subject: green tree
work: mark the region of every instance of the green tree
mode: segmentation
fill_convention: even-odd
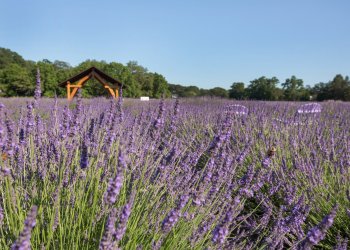
[[[209,96],[210,95],[210,91],[207,89],[203,89],[202,87],[199,91],[199,96]]]
[[[243,82],[234,82],[231,86],[230,90],[229,91],[229,97],[231,98],[240,100],[245,98],[246,94],[245,87]]]
[[[57,72],[56,68],[54,64],[47,60],[42,60],[44,61],[38,61],[37,66],[40,70],[41,81],[41,85],[42,95],[45,96],[52,97],[57,93],[59,92],[58,88],[59,88],[58,84],[59,82],[57,78]],[[35,74],[35,68],[31,74]]]
[[[217,87],[213,88],[209,90],[209,94],[212,96],[227,98],[228,96],[228,91],[225,89],[220,87]]]
[[[55,60],[54,63],[53,63],[56,69],[70,70],[72,68],[70,64],[66,62],[57,60]]]
[[[170,91],[168,88],[168,84],[165,78],[161,75],[157,73],[154,73],[153,76],[153,93],[152,97],[156,98],[160,98],[164,96],[165,97],[170,97],[171,95]]]
[[[277,85],[279,81],[276,77],[268,78],[264,76],[249,82],[252,83],[248,86],[247,90],[248,96],[250,99],[261,100],[278,100],[279,96],[278,92]]]
[[[321,101],[329,99],[331,99],[330,94],[329,88],[329,84],[322,82],[315,84],[313,88],[312,89],[312,94],[316,96],[317,101]]]
[[[349,78],[348,76],[344,77],[340,74],[337,74],[330,83],[330,91],[333,98],[333,99],[338,100],[349,101],[350,95],[350,83]]]
[[[21,56],[17,53],[5,48],[0,48],[0,69],[2,69],[10,65],[11,64],[16,64],[20,66],[24,67],[26,66],[26,62],[23,58],[22,56]]]
[[[29,96],[33,94],[35,86],[35,81],[31,77],[27,69],[17,64],[10,64],[5,68],[0,71],[0,88],[2,96]]]
[[[295,101],[301,99],[303,94],[305,91],[303,84],[303,81],[304,80],[296,78],[294,75],[290,78],[286,79],[284,83],[281,84],[283,88],[284,92],[284,98],[287,100]]]
[[[177,95],[179,97],[184,97],[183,92],[184,94],[185,87],[179,84],[168,84],[169,90],[170,91],[172,95]]]
[[[141,89],[142,95],[149,96],[153,97],[153,75],[149,73],[148,74],[148,69],[140,65],[135,61],[131,61],[127,63],[127,66],[131,72],[133,79],[137,82]]]
[[[350,83],[349,78],[348,76],[344,77],[342,75],[338,74],[332,79],[334,80],[327,82],[329,83],[324,83],[322,82],[315,85],[312,89],[313,94],[316,95],[317,100],[320,101],[334,99],[332,100],[337,100],[350,101]]]
[[[185,97],[195,97],[200,95],[200,91],[198,87],[196,86],[188,86],[184,87],[183,97],[184,96]]]
[[[126,97],[133,97],[133,98],[141,96],[141,88],[138,82],[134,79],[130,69],[122,64],[121,63],[111,62],[106,67],[105,72],[112,77],[116,79],[122,83],[124,87],[123,90],[123,96]]]

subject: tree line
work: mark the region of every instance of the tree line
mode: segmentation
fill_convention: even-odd
[[[211,89],[201,89],[195,86],[183,86],[170,84],[169,87],[171,92],[176,94],[181,97],[210,96],[217,96],[226,98],[230,98],[238,100],[268,100],[275,101],[279,100],[296,101],[304,101],[315,100],[319,101],[330,100],[335,100],[350,101],[350,82],[348,76],[344,77],[340,74],[338,74],[331,80],[326,83],[321,82],[314,85],[314,87],[304,86],[303,80],[296,77],[297,76],[292,76],[281,83],[281,87],[277,86],[280,82],[276,77],[268,78],[264,76],[250,81],[250,84],[246,87],[244,82],[234,82],[228,90],[218,87]]]
[[[263,76],[253,80],[247,85],[242,82],[234,82],[228,90],[220,87],[216,87],[209,89],[198,88],[197,86],[185,86],[178,84],[170,84],[163,75],[155,72],[149,72],[148,69],[140,65],[135,61],[130,61],[126,65],[116,62],[112,62],[108,63],[104,61],[87,60],[74,67],[67,62],[56,60],[52,62],[46,59],[36,62],[30,60],[26,60],[17,53],[5,48],[0,48],[0,96],[10,97],[13,96],[32,96],[35,88],[35,77],[37,68],[40,68],[43,96],[52,97],[56,95],[62,97],[66,96],[66,89],[58,86],[59,83],[69,78],[90,67],[95,66],[112,77],[122,82],[125,86],[123,94],[126,97],[136,98],[142,96],[148,96],[152,98],[169,97],[173,96],[186,97],[211,96],[244,100],[282,100],[299,101],[316,100],[320,101],[332,99],[337,100],[350,101],[350,84],[349,77],[338,74],[331,81],[317,83],[313,87],[305,86],[303,80],[293,76],[281,82],[275,77],[270,78]],[[100,83],[94,80],[89,80],[82,89],[82,93],[84,97],[88,97],[105,95],[109,95]]]
[[[58,84],[83,71],[93,66],[96,67],[124,84],[123,93],[124,97],[132,97],[149,96],[153,98],[170,97],[171,93],[169,89],[167,80],[161,74],[149,72],[148,69],[140,65],[135,61],[130,61],[125,65],[115,62],[108,63],[104,61],[88,60],[81,63],[76,67],[72,67],[69,63],[57,60],[52,62],[46,59],[37,62],[26,60],[17,53],[5,48],[0,48],[0,96],[10,97],[13,96],[32,96],[34,92],[36,79],[36,72],[39,67],[41,79],[42,95],[48,97],[52,97],[56,95],[62,97],[66,96],[66,89],[58,86]],[[98,81],[91,79],[86,83],[82,89],[82,95],[85,97],[101,96],[105,95],[109,97],[109,93],[105,89]]]

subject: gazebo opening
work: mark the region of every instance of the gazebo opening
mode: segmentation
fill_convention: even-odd
[[[122,88],[123,84],[117,80],[111,77],[105,73],[98,69],[94,67],[92,67],[70,78],[59,84],[60,87],[66,87],[67,91],[67,98],[68,100],[72,100],[79,88],[82,88],[90,79],[94,79],[101,84],[110,95],[114,98],[118,98],[120,88]]]

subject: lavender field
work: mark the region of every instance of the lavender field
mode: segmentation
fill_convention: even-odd
[[[216,99],[153,100],[149,102],[127,99],[114,101],[102,98],[88,99],[77,98],[69,104],[65,99],[35,99],[13,98],[0,100],[0,249],[230,249],[347,249],[350,227],[350,104],[339,102],[320,103],[322,110],[316,113],[297,113],[302,103],[284,102],[240,102]],[[239,113],[235,104],[243,105],[248,108]]]

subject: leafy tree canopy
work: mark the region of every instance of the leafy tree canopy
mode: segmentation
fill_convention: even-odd
[[[86,60],[75,67],[66,62],[58,60],[52,61],[46,59],[36,62],[23,59],[23,57],[17,53],[5,48],[0,48],[0,96],[32,96],[35,86],[35,77],[37,68],[39,68],[41,73],[42,91],[43,96],[51,97],[56,96],[66,96],[66,89],[58,86],[59,83],[88,68],[94,66],[100,69],[124,84],[123,95],[126,97],[137,98],[141,96],[147,96],[154,98],[169,97],[173,95],[180,97],[188,97],[211,96],[236,99],[277,100],[305,101],[310,100],[310,96],[317,100],[321,101],[330,99],[337,100],[350,101],[350,84],[349,77],[338,74],[330,81],[326,83],[322,82],[317,84],[311,88],[310,86],[304,87],[302,79],[292,76],[281,83],[281,88],[278,87],[279,80],[276,77],[268,78],[264,76],[251,81],[247,88],[243,82],[233,82],[229,90],[220,87],[216,87],[209,89],[198,88],[197,86],[185,86],[178,84],[169,84],[165,77],[159,73],[151,72],[136,61],[129,61],[126,65],[116,62],[107,63],[106,61]],[[87,82],[83,89],[83,96],[90,97],[102,95],[109,96],[109,94],[103,86],[97,81],[92,79]]]

